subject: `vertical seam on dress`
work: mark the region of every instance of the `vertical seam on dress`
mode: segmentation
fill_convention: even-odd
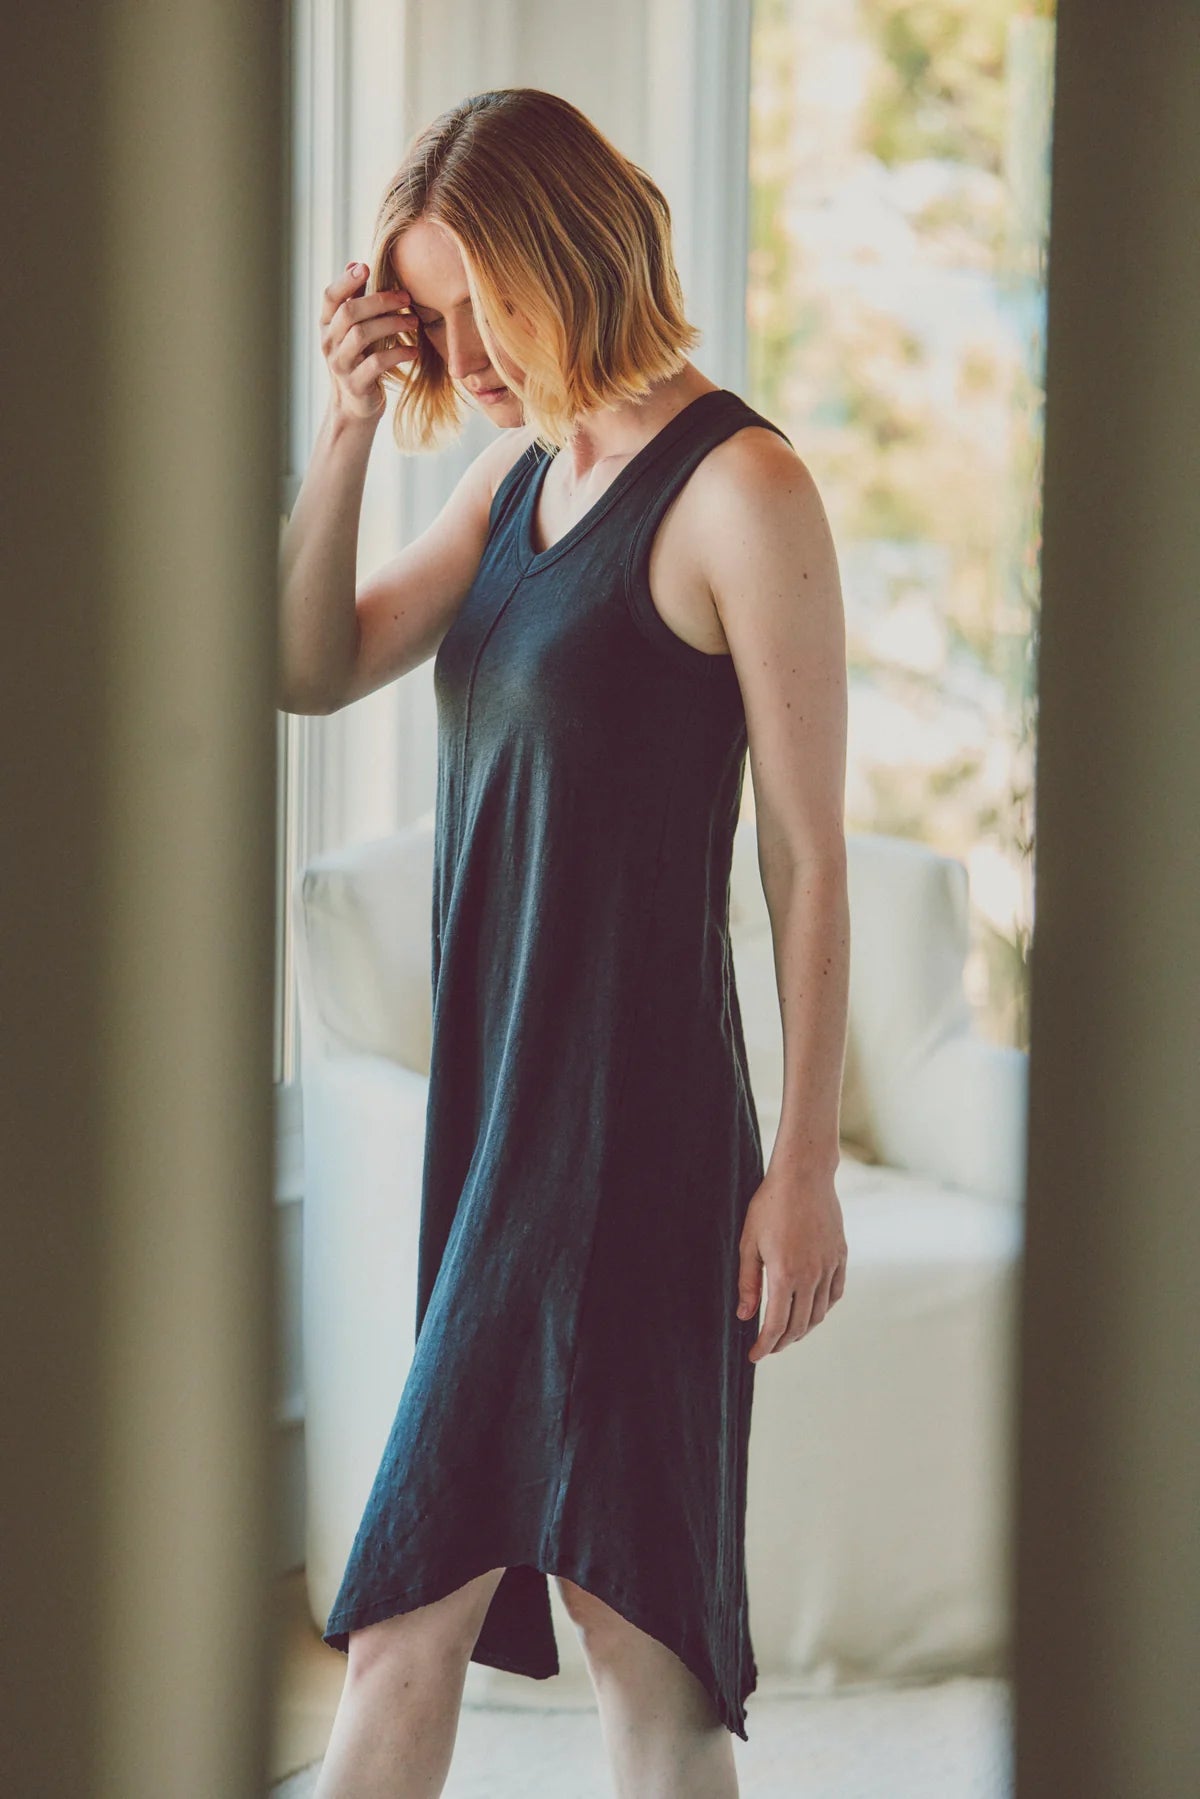
[[[508,593],[495,611],[476,647],[468,675],[459,748],[459,797],[457,831],[458,851],[455,866],[456,879],[460,867],[463,850],[462,838],[466,792],[466,757],[471,717],[471,708],[478,665],[491,634],[526,575],[518,545],[516,578]],[[499,516],[489,522],[489,531],[480,560],[480,570],[503,518],[508,517],[515,502],[519,519],[521,506],[528,492],[528,486],[521,492],[521,482],[513,478],[527,457],[535,470],[539,461],[532,453],[536,447],[531,444],[514,462],[503,478],[492,501],[492,513],[500,496],[504,492],[504,503]]]
[[[459,772],[459,802],[457,831],[458,845],[455,873],[457,879],[463,853],[463,828],[466,793],[466,760],[467,744],[470,730],[472,701],[478,665],[491,634],[524,578],[522,571],[493,615],[476,648],[468,678],[460,743]]]

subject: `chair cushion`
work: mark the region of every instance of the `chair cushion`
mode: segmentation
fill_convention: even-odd
[[[756,1376],[747,1522],[747,1556],[756,1650],[763,1671],[781,1682],[790,1674],[826,1689],[855,1679],[934,1678],[949,1672],[986,1672],[1007,1645],[1011,1521],[1007,1471],[1011,1465],[1015,1340],[1023,1212],[914,1174],[843,1158],[836,1177],[849,1249],[845,1290],[822,1323],[799,1342],[763,1359]]]
[[[433,851],[432,818],[427,815],[400,831],[372,842],[356,843],[312,859],[298,875],[294,895],[297,952],[302,993],[302,1038],[307,1040],[304,1053],[352,1052],[381,1055],[418,1073],[428,1074],[432,1023],[431,954]]]
[[[919,842],[872,833],[846,834],[851,946],[848,1036],[840,1108],[840,1137],[869,1159],[910,1163],[918,1150],[906,1138],[902,1157],[894,1154],[928,1059],[949,1036],[970,1034],[971,1019],[962,979],[968,940],[968,882],[964,864]],[[754,820],[744,816],[736,831],[730,889],[730,923],[736,980],[743,1013],[752,1088],[761,1113],[778,1110],[782,1091],[783,1047],[769,912],[760,877]]]

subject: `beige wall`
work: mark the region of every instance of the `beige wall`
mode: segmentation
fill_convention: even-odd
[[[1200,13],[1192,0],[1133,6],[1064,0],[1060,8],[1053,176],[1038,790],[1037,926],[1033,951],[1031,1093],[1017,1572],[1018,1794],[1027,1799],[1177,1799],[1200,1788],[1200,1324],[1200,451],[1200,217]]]
[[[213,1799],[263,1791],[269,1533],[272,1051],[275,566],[279,460],[280,163],[278,9],[228,0],[70,7],[48,0],[6,23],[4,302],[6,467],[2,754],[4,848],[0,1018],[4,1035],[5,1298],[4,1788],[14,1794]]]

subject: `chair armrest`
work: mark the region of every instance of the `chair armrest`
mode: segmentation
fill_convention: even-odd
[[[1024,1199],[1028,1057],[1022,1050],[995,1045],[971,1032],[955,1032],[930,1051],[908,1073],[889,1083],[888,1099],[876,1116],[876,1132],[883,1161],[992,1200],[1019,1204]]]
[[[348,1054],[378,1055],[419,1074],[428,1074],[431,1043],[431,921],[433,866],[433,824],[424,819],[385,838],[354,844],[315,857],[296,873],[292,899],[302,1050],[305,1062]]]

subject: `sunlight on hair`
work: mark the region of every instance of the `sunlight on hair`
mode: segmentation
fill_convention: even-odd
[[[645,396],[652,385],[679,372],[702,333],[687,320],[672,249],[670,207],[657,185],[569,102],[542,90],[520,87],[480,92],[440,115],[414,137],[380,205],[373,234],[371,290],[397,286],[391,251],[405,231],[422,218],[439,224],[453,237],[463,258],[477,329],[497,369],[500,353],[521,372],[512,384],[539,439],[551,452],[565,445],[581,413]],[[441,357],[422,339],[417,359],[380,377],[397,395],[392,432],[401,451],[438,449],[462,428],[463,413],[458,393]]]

